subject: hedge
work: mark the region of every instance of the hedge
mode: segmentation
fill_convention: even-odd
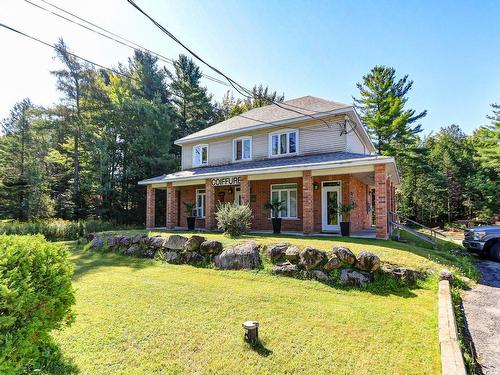
[[[64,246],[48,242],[41,235],[17,236],[0,235],[0,374],[11,374],[23,372],[30,372],[43,367],[44,362],[51,362],[47,355],[49,348],[55,347],[50,332],[72,322],[74,318],[71,308],[75,301],[74,291],[71,284],[72,266],[69,260],[69,252]]]

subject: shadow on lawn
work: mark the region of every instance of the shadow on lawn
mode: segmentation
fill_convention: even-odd
[[[251,349],[263,357],[267,357],[271,355],[273,352],[273,351],[265,347],[264,342],[259,339],[255,344],[249,344],[249,348]]]
[[[72,254],[79,256],[73,260],[74,268],[73,280],[77,280],[88,272],[93,271],[101,267],[129,267],[138,270],[143,269],[153,264],[154,261],[150,259],[128,257],[108,252],[92,252],[80,250]]]

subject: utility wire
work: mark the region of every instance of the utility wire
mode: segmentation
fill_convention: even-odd
[[[86,58],[80,56],[72,52],[65,50],[68,54],[87,63],[105,70],[120,76],[128,78],[137,82],[142,83],[140,80],[128,74],[119,71],[113,68],[108,67],[90,60]],[[19,35],[23,36],[33,41],[35,41],[57,51],[62,51],[57,46],[25,33],[19,30],[9,26],[0,22],[0,26]],[[237,115],[237,116],[260,123],[261,124],[282,129],[292,130],[296,130],[296,128],[283,125],[275,124],[267,122],[257,119],[241,114]],[[324,130],[308,129],[307,128],[300,131],[307,132],[324,134]],[[182,96],[174,92],[167,92],[170,94],[179,98],[186,99]],[[342,122],[334,122],[341,125],[345,123]]]
[[[193,56],[201,62],[220,75],[224,77],[237,92],[246,97],[253,100],[253,93],[249,90],[209,63],[183,43],[179,39],[142,9],[132,0],[127,0],[129,3],[147,18],[163,32],[180,45],[186,50]],[[291,108],[287,108],[282,105],[282,103],[276,101],[272,101],[273,104],[283,109],[294,112],[301,115],[309,117],[313,119],[318,119],[312,115],[295,110]],[[328,123],[322,119],[319,119],[321,121],[328,127],[330,127]],[[293,104],[288,106],[293,107]]]
[[[88,20],[64,9],[46,0],[41,0],[41,1],[58,10],[85,23],[116,37],[114,38],[101,32],[82,24],[33,2],[29,0],[24,0],[29,4],[64,20],[79,26],[108,39],[135,50],[136,47],[155,55],[162,61],[173,65],[174,61],[171,59],[159,53],[153,51],[145,47],[123,37]],[[273,101],[273,104],[275,104],[279,107],[286,110],[282,105],[305,110],[305,111],[312,112],[310,109],[290,104]],[[225,82],[209,75],[202,73],[204,77],[217,83],[228,86],[230,86]],[[301,112],[293,111],[307,116],[313,116],[308,114],[304,114]],[[247,92],[251,92],[248,89]],[[115,39],[117,38],[122,40]]]
[[[52,10],[46,8],[29,0],[23,0],[27,3],[37,8],[78,26],[122,45],[130,48],[134,50],[141,49],[155,56],[160,60],[174,66],[174,60],[127,39],[115,33],[93,23],[45,0],[40,0],[45,3],[67,14],[84,22],[92,27],[83,24],[73,20]],[[206,74],[202,74],[204,78],[208,79],[214,82],[227,86],[229,86],[226,82]],[[93,29],[96,28],[103,31],[103,32]],[[111,35],[104,34],[106,33]]]

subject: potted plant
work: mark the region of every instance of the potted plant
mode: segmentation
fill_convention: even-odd
[[[195,228],[196,217],[195,212],[195,204],[191,202],[183,202],[184,205],[186,210],[187,220],[188,230],[194,230]]]
[[[341,236],[349,236],[350,234],[350,223],[349,218],[350,212],[355,206],[354,202],[349,203],[351,204],[342,204],[338,206],[336,210],[342,216],[342,220],[340,223]]]
[[[273,229],[273,233],[277,234],[281,233],[281,224],[282,220],[279,216],[280,211],[284,208],[284,201],[281,201],[277,199],[276,199],[271,202],[267,202],[264,206],[265,209],[271,210],[272,214],[272,220],[271,218]]]

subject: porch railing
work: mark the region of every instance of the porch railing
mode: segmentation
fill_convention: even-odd
[[[410,219],[402,214],[389,211],[388,220],[388,229],[391,236],[394,236],[397,229],[403,230],[425,241],[431,243],[435,248],[437,244],[437,238],[438,236],[445,239],[448,239],[448,237],[442,233],[426,226],[422,224]],[[415,227],[415,226],[419,228],[419,230],[412,228],[412,226]],[[395,235],[399,238],[399,234]]]

